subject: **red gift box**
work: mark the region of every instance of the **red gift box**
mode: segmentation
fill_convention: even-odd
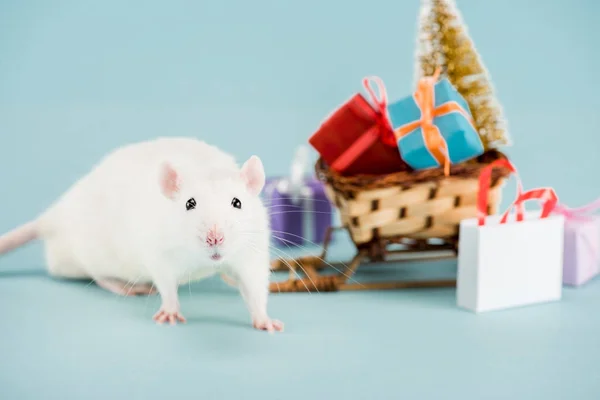
[[[377,76],[363,79],[363,84],[377,108],[373,106],[359,93],[352,97],[332,114],[309,139],[309,143],[317,150],[325,162],[334,170],[343,175],[370,174],[386,174],[411,169],[401,158],[394,135],[387,114],[387,96],[382,82]],[[374,80],[378,87],[381,99],[378,99],[370,85],[370,80]]]

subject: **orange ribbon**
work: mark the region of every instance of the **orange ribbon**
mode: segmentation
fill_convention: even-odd
[[[421,128],[425,145],[433,157],[440,165],[444,165],[444,173],[447,177],[450,172],[450,163],[448,147],[447,143],[438,128],[433,122],[434,118],[442,116],[453,112],[457,112],[463,115],[475,129],[472,119],[469,113],[455,101],[447,102],[435,108],[435,94],[434,87],[440,74],[440,67],[435,72],[433,76],[421,78],[418,83],[414,96],[415,101],[421,112],[421,117],[420,119],[398,127],[394,132],[397,140],[409,134],[419,127]]]

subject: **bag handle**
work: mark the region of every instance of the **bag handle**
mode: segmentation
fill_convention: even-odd
[[[481,170],[479,178],[479,188],[477,205],[478,225],[481,226],[485,225],[485,220],[488,214],[487,211],[489,200],[488,198],[491,180],[492,171],[496,168],[506,168],[516,175],[517,183],[517,200],[522,193],[522,184],[515,167],[508,159],[498,159],[485,167]],[[521,219],[522,217],[522,202],[519,203],[514,205],[518,208],[516,209],[521,209]]]
[[[553,188],[547,187],[545,188],[539,188],[530,190],[520,194],[517,198],[509,207],[505,212],[500,221],[500,225],[506,223],[513,207],[517,208],[516,216],[518,221],[523,221],[524,215],[523,203],[530,200],[537,200],[542,203],[542,212],[539,219],[547,218],[556,206],[558,202],[558,197]]]

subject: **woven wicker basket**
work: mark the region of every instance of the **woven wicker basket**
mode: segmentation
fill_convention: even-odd
[[[445,177],[442,168],[417,171],[408,171],[379,176],[364,175],[347,177],[342,176],[329,169],[322,159],[317,162],[316,167],[317,176],[324,183],[327,195],[332,203],[339,209],[342,223],[348,230],[353,241],[358,248],[382,244],[382,242],[400,242],[406,239],[411,240],[443,239],[450,242],[457,242],[459,224],[462,219],[475,217],[477,213],[476,205],[479,185],[478,179],[481,169],[497,159],[506,157],[498,151],[489,151],[473,161],[452,166],[450,176]],[[501,199],[501,183],[510,172],[502,169],[494,171],[491,183],[488,214],[495,214]]]

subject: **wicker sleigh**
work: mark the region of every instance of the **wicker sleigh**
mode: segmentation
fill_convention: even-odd
[[[329,169],[323,160],[319,159],[316,165],[317,176],[324,184],[328,198],[339,210],[343,226],[329,229],[321,257],[310,256],[292,260],[276,259],[272,266],[274,270],[290,270],[290,276],[288,280],[271,284],[271,292],[326,291],[369,289],[389,289],[398,288],[455,286],[455,280],[396,282],[380,282],[360,284],[349,282],[359,265],[393,261],[395,254],[418,252],[420,259],[430,259],[428,252],[450,251],[452,257],[456,256],[459,224],[462,219],[475,217],[479,183],[478,179],[481,169],[499,158],[507,158],[500,152],[492,150],[473,160],[452,166],[449,177],[444,176],[443,168],[415,171],[406,171],[380,176],[370,175],[342,176]],[[347,264],[337,262],[338,267],[325,261],[331,235],[337,229],[347,230],[357,250],[355,257]],[[507,169],[494,169],[490,186],[488,214],[495,214],[501,199],[501,190],[503,182],[510,173]],[[321,273],[328,264],[340,272],[334,275]],[[401,249],[389,250],[392,244],[400,245]]]

